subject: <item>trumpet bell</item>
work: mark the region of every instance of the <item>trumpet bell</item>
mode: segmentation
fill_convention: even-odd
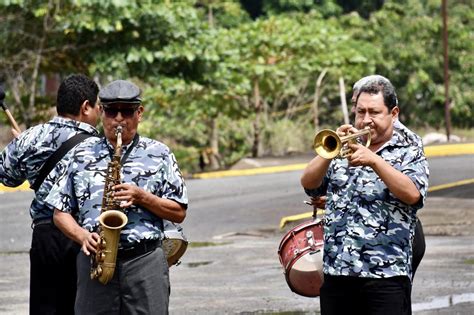
[[[354,133],[341,137],[334,131],[327,129],[322,130],[316,134],[313,144],[313,148],[318,155],[326,159],[332,159],[338,156],[342,158],[346,158],[352,154],[352,150],[348,147],[348,143],[356,143],[357,138],[367,136],[365,146],[369,148],[371,141],[370,129],[371,128],[367,127]]]
[[[328,129],[324,129],[317,133],[314,139],[313,146],[316,153],[320,156],[326,159],[332,159],[336,157],[339,153],[342,147],[342,143],[337,133],[333,131]]]

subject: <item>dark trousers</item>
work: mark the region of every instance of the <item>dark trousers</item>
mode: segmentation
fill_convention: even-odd
[[[162,248],[158,247],[154,250],[132,258],[117,259],[113,277],[110,282],[104,285],[97,280],[90,280],[90,258],[81,252],[77,257],[78,283],[78,288],[75,309],[77,315],[114,315],[121,314],[134,315],[143,314],[168,315],[170,288],[168,264]]]
[[[333,276],[325,275],[325,281],[321,288],[320,303],[322,315],[344,315],[348,314],[373,315],[377,314],[384,315],[400,315],[411,314],[411,284],[408,277],[403,276],[380,279],[366,278],[343,276]]]
[[[419,219],[417,219],[413,243],[413,258],[412,262],[413,276],[414,277],[416,271],[424,255],[426,247],[424,234],[421,222]]]
[[[51,223],[36,225],[33,230],[32,241],[30,252],[30,314],[34,315],[55,314],[61,315],[74,314],[74,304],[76,293],[76,257],[80,247],[67,237]]]

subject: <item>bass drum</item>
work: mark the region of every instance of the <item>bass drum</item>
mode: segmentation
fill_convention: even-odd
[[[316,297],[320,295],[320,288],[324,281],[322,268],[323,262],[323,221],[319,220],[312,220],[300,224],[288,231],[281,241],[278,251],[280,262],[284,269],[285,278],[288,285],[292,291],[300,295],[308,297]]]
[[[183,256],[188,246],[188,242],[183,232],[182,228],[179,224],[171,222],[172,221],[163,220],[164,228],[164,237],[162,246],[168,262],[168,266],[177,265],[180,263],[179,259]]]

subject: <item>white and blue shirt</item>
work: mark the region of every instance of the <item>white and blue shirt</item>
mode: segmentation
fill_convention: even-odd
[[[73,155],[68,155],[56,169],[55,172],[62,174],[57,182],[52,188],[46,202],[52,207],[75,216],[80,225],[91,232],[96,230],[99,224],[98,219],[101,212],[107,166],[111,160],[114,152],[112,145],[104,138],[88,138],[77,147]],[[186,207],[188,203],[186,186],[174,155],[166,145],[157,141],[137,135],[136,140],[122,148],[122,161],[121,172],[122,182],[133,184],[159,197],[173,200]],[[163,239],[163,219],[144,208],[137,205],[133,205],[127,208],[122,209],[128,218],[128,222],[121,232],[120,246],[125,248],[143,240]]]
[[[396,276],[411,276],[412,246],[417,210],[423,207],[427,194],[429,169],[420,138],[400,123],[394,130],[391,140],[384,144],[376,153],[393,167],[409,177],[415,184],[421,195],[420,202],[411,206],[404,203],[394,196],[372,168],[365,166],[349,167],[347,159],[336,159],[332,160],[322,185],[317,189],[305,191],[310,196],[327,196],[325,211],[323,272],[335,276],[349,276],[375,278],[382,278]]]
[[[27,179],[31,186],[36,180],[43,165],[50,156],[67,140],[78,133],[85,133],[98,136],[98,132],[92,125],[67,118],[57,116],[48,122],[40,125],[35,126],[21,133],[19,137],[10,142],[0,155],[0,182],[6,186],[13,187],[19,186]],[[57,178],[50,173],[45,179],[37,191],[30,207],[30,214],[33,220],[38,220],[51,218],[53,214],[53,210],[45,205],[44,200]]]

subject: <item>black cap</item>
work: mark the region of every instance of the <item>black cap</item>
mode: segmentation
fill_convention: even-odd
[[[141,104],[140,89],[134,84],[128,81],[122,80],[117,80],[110,83],[103,88],[99,93],[99,97],[102,104],[126,103],[129,104]]]

